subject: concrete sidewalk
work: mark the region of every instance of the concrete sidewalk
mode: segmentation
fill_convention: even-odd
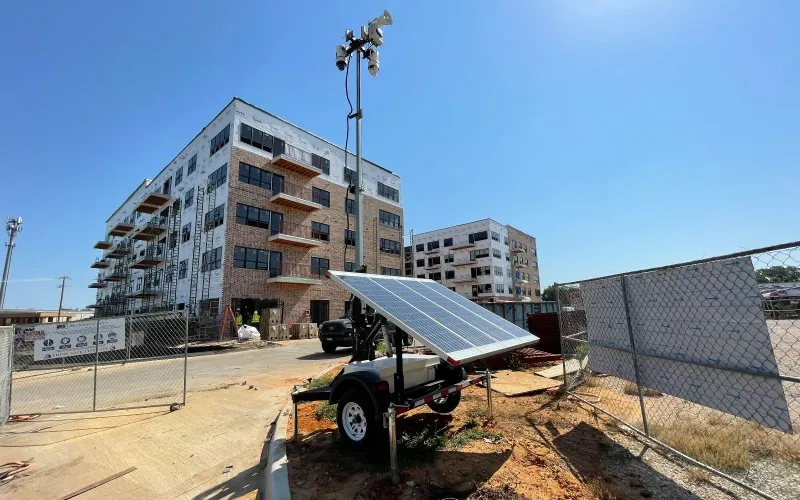
[[[318,340],[294,341],[283,347],[245,353],[219,354],[203,366],[190,367],[190,391],[185,408],[171,413],[165,407],[108,412],[42,416],[30,422],[7,424],[0,433],[0,462],[34,459],[35,471],[0,487],[0,498],[51,498],[63,496],[130,467],[136,470],[81,495],[80,499],[101,498],[255,498],[264,481],[262,470],[266,463],[266,440],[270,425],[286,402],[291,386],[346,358],[347,350],[338,356],[321,355]]]

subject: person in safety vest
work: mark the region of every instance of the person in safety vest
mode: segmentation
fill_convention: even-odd
[[[258,311],[256,310],[253,314],[252,318],[251,319],[251,325],[254,326],[259,326],[260,322],[260,316]]]
[[[237,326],[241,326],[243,324],[242,321],[242,317],[241,313],[239,309],[236,310],[235,321],[237,325]]]

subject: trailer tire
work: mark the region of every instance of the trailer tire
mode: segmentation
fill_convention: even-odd
[[[428,407],[436,413],[445,414],[454,411],[459,404],[461,399],[461,392],[457,391],[448,395],[444,398],[427,403]]]
[[[353,448],[362,449],[375,440],[382,427],[375,417],[375,411],[371,399],[363,390],[351,389],[344,393],[337,403],[337,424],[340,437],[344,443]]]
[[[335,352],[337,347],[335,344],[330,344],[322,343],[322,348],[324,352],[330,354]]]

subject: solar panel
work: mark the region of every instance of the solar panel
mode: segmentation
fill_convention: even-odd
[[[432,280],[336,271],[328,271],[328,277],[360,299],[390,321],[410,334],[451,364],[459,364],[520,348],[538,342],[538,337],[480,306]]]

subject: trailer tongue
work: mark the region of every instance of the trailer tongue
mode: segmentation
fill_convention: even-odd
[[[449,413],[459,405],[462,390],[483,380],[487,389],[489,412],[491,418],[491,383],[489,371],[468,379],[462,364],[534,344],[539,341],[537,337],[431,280],[331,271],[326,276],[352,293],[355,333],[352,359],[327,387],[292,393],[294,412],[294,439],[298,434],[297,406],[299,402],[324,400],[337,405],[337,423],[341,440],[354,447],[364,447],[382,434],[388,426],[393,480],[397,478],[395,417],[425,404],[438,413]],[[403,330],[437,354],[431,355],[402,353]],[[378,334],[382,335],[388,354],[384,357],[375,358],[374,346]],[[360,313],[364,304],[377,312],[371,320]],[[389,338],[387,322],[396,326],[393,340]],[[392,343],[397,349],[392,353]]]

